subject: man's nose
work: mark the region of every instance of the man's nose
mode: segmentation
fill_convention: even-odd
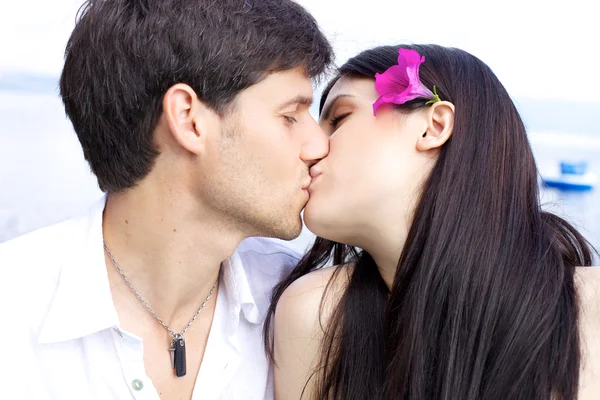
[[[310,167],[328,154],[329,150],[329,138],[316,121],[311,117],[305,133],[304,140],[300,156],[303,161]]]

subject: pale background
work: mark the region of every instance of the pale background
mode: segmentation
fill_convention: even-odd
[[[434,43],[462,48],[474,54],[491,66],[517,103],[530,130],[530,136],[541,171],[554,169],[559,159],[587,160],[593,170],[598,171],[600,159],[600,83],[597,70],[600,60],[595,4],[589,0],[553,1],[495,1],[487,2],[466,0],[444,1],[380,1],[305,0],[300,2],[311,11],[333,43],[340,63],[363,49],[382,44],[407,43]],[[0,242],[79,213],[101,195],[83,159],[78,143],[57,96],[56,80],[62,68],[64,47],[74,24],[76,12],[82,1],[64,0],[30,0],[22,2],[3,0],[0,4]],[[544,190],[542,195],[548,207],[563,215],[580,228],[596,245],[600,245],[600,188],[591,193],[577,194]],[[308,231],[292,244],[303,250],[311,236]]]

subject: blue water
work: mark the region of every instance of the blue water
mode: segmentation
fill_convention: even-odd
[[[83,157],[79,144],[57,96],[51,93],[12,92],[0,90],[0,242],[40,227],[48,225],[80,213],[92,202],[102,195]],[[556,133],[533,133],[530,137],[540,171],[553,171],[562,159],[588,161],[590,170],[600,177],[600,134],[587,133],[583,135],[563,131]],[[596,247],[600,248],[600,187],[589,192],[565,192],[542,187],[541,193],[544,207],[564,217],[578,228]],[[301,237],[291,244],[303,250],[313,237],[306,230]]]
[[[555,175],[560,161],[566,160],[571,162],[588,161],[588,171],[595,174],[598,178],[598,182],[595,188],[589,191],[568,191],[551,188],[541,185],[541,197],[544,208],[561,216],[577,227],[580,232],[600,251],[600,137],[579,141],[565,134],[564,137],[554,143],[534,142],[533,147],[536,161],[541,172]],[[559,135],[551,135],[553,140]]]

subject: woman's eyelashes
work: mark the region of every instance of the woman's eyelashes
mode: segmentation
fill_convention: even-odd
[[[286,124],[291,125],[297,122],[297,119],[294,117],[286,115],[283,116],[283,117],[285,120]]]
[[[346,112],[348,113],[344,113],[337,116],[334,115],[330,120],[329,123],[331,127],[335,130],[338,126],[340,122],[351,114],[350,112]]]

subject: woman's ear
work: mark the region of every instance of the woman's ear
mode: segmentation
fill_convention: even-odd
[[[427,151],[432,149],[439,148],[451,137],[453,131],[455,112],[455,106],[451,103],[447,101],[439,101],[432,104],[429,108],[427,116],[428,124],[426,132],[418,139],[417,150],[422,151]]]

